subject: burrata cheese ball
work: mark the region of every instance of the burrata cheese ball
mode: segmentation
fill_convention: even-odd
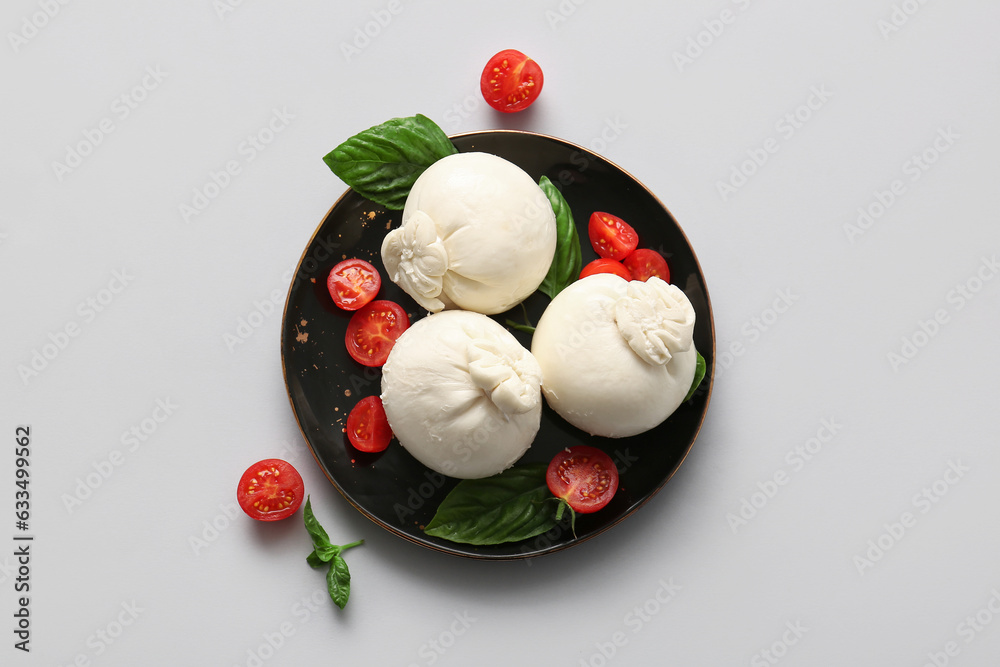
[[[480,152],[456,154],[440,159],[425,170],[415,182],[404,205],[401,225],[387,234],[380,249],[389,278],[404,289],[420,306],[433,313],[454,308],[489,314],[504,312],[519,303],[536,290],[548,272],[556,248],[556,221],[551,205],[538,184],[521,168],[498,156]]]
[[[410,326],[395,343],[382,370],[382,399],[387,419],[395,436],[403,447],[420,462],[441,474],[464,479],[488,477],[511,467],[529,448],[539,428],[542,405],[540,388],[541,370],[536,360],[509,331],[487,316],[470,311],[451,310],[429,315]]]
[[[568,422],[590,434],[615,438],[632,436],[652,429],[667,419],[682,403],[693,382],[698,355],[692,340],[695,321],[695,311],[682,290],[654,276],[645,282],[629,281],[613,274],[595,274],[577,281],[559,293],[545,310],[534,332],[531,350],[542,369],[542,390],[548,404]]]

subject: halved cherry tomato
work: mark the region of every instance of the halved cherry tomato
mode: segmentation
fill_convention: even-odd
[[[633,280],[646,281],[649,277],[656,276],[670,283],[670,270],[664,257],[654,249],[636,249],[623,260],[623,264],[630,271]]]
[[[617,275],[627,280],[632,280],[631,274],[627,268],[620,262],[616,260],[605,258],[600,258],[587,264],[581,271],[580,278],[599,273],[609,273]]]
[[[577,445],[561,451],[553,458],[547,469],[546,479],[548,487],[554,496],[564,499],[576,513],[593,513],[605,507],[611,500],[617,491],[619,480],[619,474],[616,466],[611,458],[601,450],[587,445]]]
[[[481,91],[486,101],[492,108],[505,113],[521,111],[531,105],[541,92],[544,78],[540,66],[533,60],[517,50],[508,49],[495,54],[488,62],[481,75]]]
[[[342,309],[352,311],[359,309],[373,300],[379,291],[381,284],[381,277],[376,268],[365,260],[354,258],[343,261],[334,266],[329,274],[327,282],[328,289],[335,304]]]
[[[393,436],[380,396],[369,396],[360,400],[351,411],[348,416],[346,424],[346,431],[350,442],[357,449],[363,452],[381,452],[387,448]]]
[[[600,257],[618,260],[622,260],[635,250],[638,245],[638,236],[634,229],[620,217],[604,212],[594,212],[589,219],[588,228],[588,235],[592,246]]]
[[[389,353],[398,338],[409,326],[410,322],[407,314],[403,308],[394,302],[386,300],[375,300],[355,312],[347,326],[345,341],[348,352],[354,359],[365,366],[378,367],[385,363]]]
[[[299,507],[303,500],[304,485],[301,476],[292,465],[281,459],[266,459],[251,465],[241,477],[237,491],[237,499],[241,508],[252,518],[261,521],[273,521],[283,519],[293,514]]]

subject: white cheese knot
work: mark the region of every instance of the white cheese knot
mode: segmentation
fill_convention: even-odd
[[[438,234],[433,220],[426,213],[418,210],[408,217],[400,227],[388,233],[384,239],[381,251],[390,280],[399,285],[418,302],[420,306],[432,312],[441,311],[446,305],[439,299],[443,286],[443,277],[448,269],[448,256],[447,251]]]
[[[680,289],[656,277],[651,277],[647,282],[632,281],[628,283],[625,296],[620,297],[615,304],[615,321],[621,334],[632,350],[647,363],[665,365],[678,353],[686,351],[691,348],[695,319],[695,313],[691,304]]]
[[[501,313],[516,305],[536,290],[545,277],[552,262],[556,244],[556,221],[552,207],[539,185],[523,170],[512,163],[492,154],[473,152],[456,154],[440,159],[425,170],[413,184],[401,214],[402,228],[391,231],[383,242],[381,254],[391,280],[397,283],[423,307],[432,312],[455,308],[487,314]],[[415,224],[409,234],[405,229]]]
[[[382,401],[390,427],[401,445],[420,462],[439,473],[459,478],[479,478],[494,475],[513,465],[531,445],[539,428],[542,405],[540,390],[541,367],[512,334],[491,318],[471,311],[446,310],[417,320],[402,334],[392,349],[382,371]]]
[[[531,351],[542,370],[542,392],[549,405],[568,422],[590,434],[606,437],[626,437],[647,431],[661,424],[680,406],[693,381],[697,360],[697,351],[691,339],[696,315],[683,292],[654,277],[645,282],[627,281],[613,274],[594,274],[574,282],[552,300],[541,317],[533,334]]]
[[[480,338],[471,341],[467,349],[470,375],[473,383],[488,394],[493,403],[506,415],[520,414],[533,410],[540,402],[540,393],[541,371],[535,359],[525,350],[515,358],[509,352],[517,350],[507,345],[500,345],[494,340]]]

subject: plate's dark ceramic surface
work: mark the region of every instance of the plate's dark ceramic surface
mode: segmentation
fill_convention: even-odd
[[[709,373],[696,396],[680,407],[666,422],[650,432],[622,440],[590,437],[566,423],[546,406],[538,436],[522,461],[547,461],[561,448],[584,442],[602,448],[618,461],[622,484],[611,504],[596,514],[578,516],[575,539],[567,526],[560,526],[545,534],[524,542],[482,547],[454,543],[427,536],[421,531],[456,480],[438,475],[417,462],[395,441],[381,454],[360,454],[349,445],[343,429],[348,412],[361,397],[380,393],[380,371],[359,365],[348,356],[343,340],[350,315],[334,306],[324,283],[330,268],[344,257],[361,257],[382,270],[383,284],[379,297],[400,302],[413,319],[425,315],[409,297],[387,279],[378,253],[386,230],[399,225],[400,211],[387,211],[349,190],[332,207],[306,248],[289,291],[282,327],[281,353],[288,394],[300,428],[327,477],[358,510],[389,531],[432,549],[474,558],[507,559],[535,556],[571,546],[599,534],[624,519],[656,493],[679,467],[696,438],[709,403],[714,363],[714,331],[709,296],[697,260],[678,224],[657,198],[621,169],[589,151],[558,139],[519,131],[484,131],[452,137],[460,152],[481,151],[497,154],[519,165],[537,181],[543,174],[560,187],[576,219],[586,262],[597,257],[587,242],[587,221],[594,210],[610,211],[630,222],[640,234],[640,246],[657,249],[668,258],[672,282],[684,290],[697,312],[695,344],[708,363]],[[536,323],[549,299],[538,292],[525,302],[529,319]],[[495,319],[523,321],[523,310],[517,308]],[[514,332],[529,349],[531,335]]]

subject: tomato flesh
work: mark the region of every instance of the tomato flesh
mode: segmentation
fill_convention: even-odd
[[[369,396],[360,400],[349,413],[346,424],[346,431],[350,442],[359,451],[372,453],[384,451],[388,446],[393,436],[380,396]]]
[[[507,113],[520,111],[528,107],[536,100],[542,89],[544,79],[541,67],[533,60],[518,50],[508,49],[496,54],[489,60],[482,73],[480,83],[483,96],[487,103],[496,110]]]
[[[600,257],[618,260],[623,260],[638,247],[638,236],[633,227],[619,217],[605,212],[598,211],[591,215],[588,225],[588,235],[592,246]]]
[[[386,300],[375,300],[355,312],[347,326],[345,341],[348,352],[357,362],[370,367],[377,367],[384,364],[396,340],[409,326],[409,317],[403,308],[394,302]]]
[[[262,521],[272,521],[284,519],[293,514],[299,507],[303,500],[304,485],[301,476],[292,465],[281,459],[265,459],[250,466],[241,477],[237,491],[237,499],[240,506],[251,518]]]
[[[635,250],[623,260],[623,264],[630,271],[633,280],[644,281],[653,276],[659,277],[666,282],[670,283],[670,270],[665,258],[658,252],[651,249],[644,248]]]
[[[344,310],[355,311],[370,303],[376,297],[381,285],[381,278],[379,273],[373,265],[361,259],[354,258],[343,261],[334,266],[328,275],[327,286],[335,305]]]
[[[547,468],[546,479],[549,489],[555,497],[564,499],[576,513],[593,513],[605,507],[613,498],[617,490],[619,482],[619,473],[613,460],[601,450],[587,445],[578,445],[561,451],[554,457]]]
[[[621,277],[626,280],[631,280],[631,273],[622,263],[616,260],[605,258],[600,258],[587,264],[581,272],[580,278],[599,273],[610,273]]]

